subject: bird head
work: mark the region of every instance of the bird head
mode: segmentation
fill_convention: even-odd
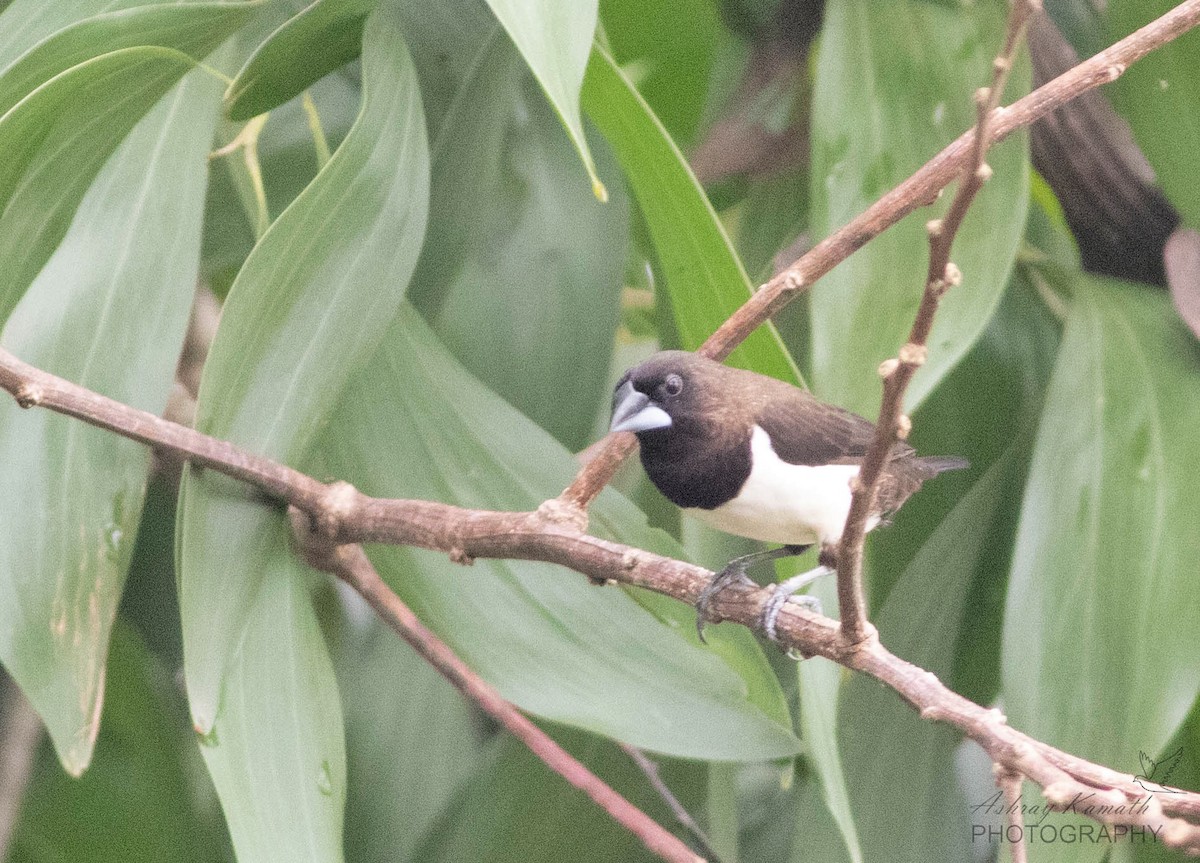
[[[708,361],[685,351],[662,351],[628,371],[617,384],[614,394],[610,431],[628,431],[640,434],[670,429],[693,409],[696,396],[697,376]]]

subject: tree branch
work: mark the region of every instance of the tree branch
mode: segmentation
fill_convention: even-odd
[[[906,180],[891,190],[867,209],[768,281],[699,348],[697,352],[712,359],[723,359],[752,332],[860,247],[916,209],[934,203],[940,192],[958,176],[968,161],[975,134],[972,128],[955,140]],[[1082,94],[1119,78],[1131,64],[1200,23],[1200,0],[1187,0],[1152,22],[1013,103],[993,113],[987,139],[989,145],[999,141]],[[581,510],[591,502],[637,445],[631,433],[614,433],[598,451],[559,498]]]
[[[984,159],[991,143],[991,126],[1030,16],[1040,7],[1038,0],[1014,0],[1008,21],[1004,45],[994,61],[991,86],[976,91],[977,123],[971,134],[969,153],[953,200],[944,217],[928,222],[930,257],[923,294],[906,344],[902,346],[897,357],[881,363],[880,372],[884,379],[883,396],[874,436],[859,472],[851,483],[853,491],[851,504],[837,554],[839,611],[844,635],[850,642],[862,641],[867,627],[867,608],[864,594],[862,565],[867,521],[876,507],[879,486],[895,442],[907,436],[912,424],[902,413],[904,396],[917,370],[924,364],[927,354],[927,343],[942,296],[962,281],[960,271],[949,259],[953,242],[974,199],[992,172]]]
[[[202,434],[116,402],[25,364],[0,348],[0,385],[26,407],[40,406],[81,419],[252,484],[309,515],[314,533],[332,545],[368,542],[407,545],[441,551],[460,563],[478,557],[543,561],[564,565],[599,583],[617,583],[651,590],[693,605],[714,574],[702,567],[586,534],[580,510],[553,498],[533,512],[502,512],[468,509],[430,501],[370,498],[343,481],[325,485],[301,473]],[[926,719],[949,723],[980,744],[993,762],[1038,784],[1049,804],[1062,809],[1091,794],[1091,802],[1106,806],[1086,814],[1106,823],[1155,828],[1168,846],[1200,855],[1200,794],[1147,795],[1133,777],[1073,756],[1012,729],[999,711],[986,709],[949,690],[936,676],[888,652],[871,632],[859,645],[845,642],[837,622],[790,603],[782,608],[776,625],[779,644],[807,656],[818,655],[871,676],[893,689]],[[714,610],[722,619],[755,628],[772,591],[736,583],[715,597]],[[391,602],[394,595],[381,581],[371,584],[369,602]]]

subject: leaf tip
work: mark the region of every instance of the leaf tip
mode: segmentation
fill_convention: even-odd
[[[592,191],[597,200],[603,203],[607,203],[609,199],[608,191],[604,184],[593,174],[592,181]]]

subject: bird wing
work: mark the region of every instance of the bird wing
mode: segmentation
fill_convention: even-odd
[[[775,398],[763,404],[757,412],[757,422],[769,435],[775,451],[783,461],[798,465],[820,465],[832,463],[857,463],[865,456],[874,435],[874,425],[864,418],[844,409],[823,403],[802,391],[789,388],[788,398]],[[893,451],[892,459],[902,455],[900,451]],[[905,444],[900,444],[906,450],[912,450]]]

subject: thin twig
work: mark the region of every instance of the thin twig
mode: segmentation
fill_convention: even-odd
[[[1025,840],[1025,830],[1021,799],[1022,778],[1019,774],[999,765],[994,765],[994,771],[996,782],[1003,794],[1005,802],[1007,827],[1005,834],[1010,844],[1013,863],[1027,863],[1027,848]]]
[[[561,564],[600,584],[610,582],[644,588],[693,605],[714,574],[693,564],[588,535],[579,510],[554,498],[532,512],[500,512],[468,509],[431,501],[378,499],[363,495],[347,483],[323,484],[294,470],[106,398],[23,363],[0,348],[0,385],[27,407],[41,405],[203,464],[248,483],[306,512],[317,534],[334,544],[371,542],[405,545],[440,551],[461,563],[476,558],[533,560]],[[1200,854],[1200,793],[1147,796],[1134,777],[1065,753],[1009,727],[1002,713],[979,706],[948,689],[935,675],[889,653],[872,633],[860,644],[846,644],[837,622],[790,603],[782,608],[776,625],[779,644],[807,656],[818,655],[871,676],[893,689],[925,719],[950,723],[979,744],[991,760],[1039,784],[1049,804],[1066,809],[1082,794],[1101,807],[1088,813],[1095,820],[1154,829],[1166,846]],[[721,619],[756,628],[772,591],[735,583],[715,598],[713,610]],[[369,585],[377,610],[399,600],[380,580]]]
[[[969,130],[863,212],[768,281],[699,348],[697,352],[712,359],[724,359],[753,331],[862,246],[916,209],[934,202],[941,190],[953,182],[969,159],[975,130]],[[1187,0],[1143,27],[993,115],[987,137],[989,144],[995,143],[1086,92],[1116,80],[1134,62],[1200,23],[1200,0]],[[614,433],[559,497],[564,503],[584,509],[612,477],[624,459],[635,450],[636,440],[631,433]]]
[[[13,679],[0,675],[0,860],[7,860],[10,844],[18,822],[25,792],[30,779],[42,734],[42,722]]]
[[[991,86],[976,91],[977,122],[971,138],[968,160],[963,166],[956,192],[945,217],[928,222],[930,257],[924,291],[906,344],[902,346],[897,357],[884,362],[879,368],[884,380],[884,391],[874,438],[856,478],[852,482],[852,501],[837,553],[839,611],[844,635],[851,643],[861,641],[866,633],[867,612],[864,594],[862,564],[867,520],[875,509],[878,490],[894,444],[907,434],[912,425],[902,413],[904,396],[913,377],[926,360],[928,339],[942,297],[961,280],[961,274],[949,258],[953,242],[974,199],[992,172],[984,159],[991,142],[991,126],[1030,16],[1041,6],[1037,0],[1013,0],[1003,47],[993,64]]]
[[[422,623],[414,612],[388,587],[358,544],[335,544],[314,530],[307,514],[293,507],[289,511],[293,532],[301,552],[309,564],[342,580],[363,597],[383,620],[426,661],[460,691],[517,738],[536,756],[573,786],[581,790],[619,824],[643,842],[647,849],[669,863],[704,863],[684,843],[631,803],[565,750],[472,670],[447,645]]]
[[[681,826],[687,830],[702,853],[713,863],[720,863],[720,857],[714,849],[708,837],[661,777],[658,764],[648,757],[641,749],[626,743],[619,743],[620,747],[643,773],[661,799],[666,804]]]

